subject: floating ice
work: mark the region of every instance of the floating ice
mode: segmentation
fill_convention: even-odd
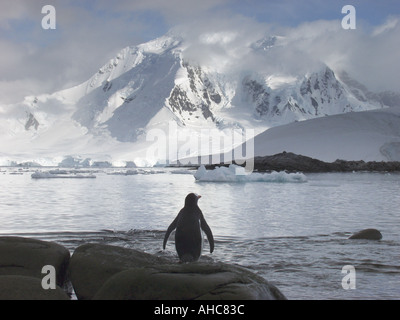
[[[157,174],[161,174],[166,172],[163,170],[147,169],[143,169],[139,168],[137,169],[133,169],[118,171],[107,173],[107,175],[121,175],[125,176],[136,175],[142,175]]]
[[[283,171],[279,172],[274,171],[270,173],[257,173],[243,174],[243,168],[236,165],[231,165],[228,167],[217,167],[213,170],[207,170],[202,164],[194,175],[196,181],[217,182],[279,182],[283,183],[288,182],[296,183],[303,182],[307,182],[306,176],[302,173],[287,173]]]
[[[40,179],[63,178],[63,179],[70,178],[74,179],[91,178],[96,178],[96,176],[92,174],[87,175],[77,174],[67,174],[61,173],[41,172],[37,171],[31,175],[31,178],[34,179]]]
[[[112,172],[106,174],[108,175],[122,175],[124,176],[135,175],[139,174],[139,171],[135,169],[131,170],[116,171]]]
[[[175,169],[171,171],[171,174],[193,174],[193,170],[185,169]]]

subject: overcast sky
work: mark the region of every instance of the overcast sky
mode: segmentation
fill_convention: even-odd
[[[400,91],[399,81],[400,67],[399,59],[400,47],[400,0],[394,0],[273,0],[128,0],[57,0],[0,0],[0,104],[14,103],[22,100],[25,95],[49,93],[78,84],[88,79],[105,63],[124,47],[141,43],[163,35],[169,30],[177,26],[191,39],[199,38],[203,32],[230,32],[240,34],[237,38],[243,40],[230,43],[230,50],[233,44],[239,48],[244,39],[267,33],[284,36],[291,41],[291,51],[285,55],[286,62],[298,63],[299,52],[303,52],[323,61],[336,68],[344,69],[372,89],[381,90],[387,89]],[[352,4],[356,9],[357,26],[355,30],[342,30],[341,20],[345,15],[341,13],[342,6]],[[53,5],[56,10],[56,30],[46,30],[42,29],[42,9],[43,5]]]

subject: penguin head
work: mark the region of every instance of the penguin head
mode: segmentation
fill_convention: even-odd
[[[194,193],[191,193],[187,195],[185,199],[185,206],[197,206],[198,199],[202,198],[201,197],[201,196]]]

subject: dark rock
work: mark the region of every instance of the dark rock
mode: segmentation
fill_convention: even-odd
[[[382,239],[382,235],[381,232],[375,229],[365,229],[363,230],[362,230],[353,234],[353,235],[348,238],[351,239],[359,239],[376,240],[380,240]]]
[[[32,127],[36,130],[38,129],[39,125],[39,123],[32,113],[31,114],[30,112],[29,117],[25,125],[25,130],[27,130],[27,131]]]
[[[86,244],[77,248],[74,252],[71,258],[69,270],[69,275],[76,294],[77,298],[82,300],[91,299],[107,280],[113,275],[129,268],[149,266],[155,264],[163,263],[164,260],[142,252],[130,249],[115,246],[96,244]]]
[[[0,276],[0,300],[70,300],[69,296],[58,286],[54,289],[43,289],[41,280],[35,277],[24,276],[16,275],[10,275],[6,276],[2,275],[4,276]]]
[[[178,86],[175,86],[175,87],[171,93],[169,100],[169,103],[172,107],[175,112],[179,112],[181,115],[182,111],[193,112],[197,110],[196,106],[192,103],[190,101],[185,91]]]
[[[210,97],[211,100],[216,103],[219,104],[221,101],[222,100],[220,95],[217,93],[215,94],[211,94]]]
[[[259,157],[254,158],[254,166],[256,170],[261,171],[280,171],[299,172],[297,171],[306,172],[323,172],[330,171],[330,165],[322,161],[308,157],[288,152],[284,152],[273,156]]]
[[[102,89],[103,89],[104,92],[106,92],[110,90],[112,86],[112,82],[111,82],[107,80],[106,80]]]
[[[334,162],[330,163],[309,157],[288,152],[284,152],[270,156],[254,157],[254,169],[261,172],[276,171],[303,172],[307,173],[316,172],[314,173],[323,172],[355,172],[359,171],[374,172],[400,172],[400,162],[390,161],[392,162],[374,162],[376,161],[366,162],[362,160],[356,161],[337,160]]]
[[[273,286],[260,277],[240,267],[219,263],[215,264],[193,263],[188,264],[172,265],[155,265],[150,268],[136,268],[123,271],[111,277],[95,295],[93,299],[120,300],[268,300],[285,299],[278,289]]]
[[[207,263],[173,264],[168,260],[135,250],[100,244],[87,244],[77,248],[71,259],[70,268],[71,280],[78,299],[212,299],[286,299],[279,290],[262,278],[240,267],[219,263]]]
[[[42,268],[47,265],[51,265],[55,268],[57,285],[62,286],[66,277],[66,273],[70,257],[69,251],[64,247],[58,244],[39,240],[19,237],[0,237],[0,276],[9,275],[14,275],[34,277],[41,279],[46,275],[42,273]]]
[[[255,104],[256,108],[255,110],[259,116],[264,116],[269,112],[270,108],[270,94],[266,90],[262,84],[255,80],[251,79],[247,77],[243,81],[243,87],[249,101]]]

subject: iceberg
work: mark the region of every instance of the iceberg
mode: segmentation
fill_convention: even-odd
[[[253,172],[249,174],[244,174],[243,168],[239,166],[231,164],[229,167],[217,167],[213,170],[207,170],[204,165],[200,166],[194,175],[196,181],[203,182],[265,182],[288,183],[298,183],[307,182],[307,177],[302,173],[288,173],[283,171],[279,172],[274,171],[270,173],[263,173]]]

